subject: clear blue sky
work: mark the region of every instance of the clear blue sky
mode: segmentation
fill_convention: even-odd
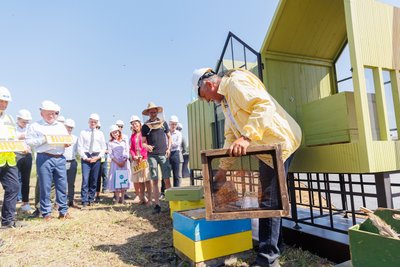
[[[87,126],[88,115],[94,111],[100,114],[103,130],[107,132],[110,125],[117,119],[123,119],[127,125],[131,115],[136,114],[140,116],[150,100],[164,107],[166,118],[176,114],[183,123],[187,134],[187,123],[186,106],[191,100],[191,76],[194,69],[207,66],[214,67],[223,47],[227,34],[231,31],[255,49],[259,51],[279,0],[220,1],[186,1],[182,0],[158,1],[106,1],[102,0],[70,1],[4,1],[0,2],[0,84],[10,88],[13,98],[8,109],[9,114],[15,115],[19,109],[25,108],[31,111],[35,120],[40,119],[39,108],[41,101],[47,99],[52,100],[62,106],[61,114],[67,118],[73,118],[77,124],[75,134]],[[400,0],[388,0],[384,1],[399,5]]]

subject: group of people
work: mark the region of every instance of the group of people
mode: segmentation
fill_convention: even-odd
[[[40,109],[43,120],[31,124],[25,134],[21,133],[24,124],[18,124],[18,135],[12,118],[4,112],[11,99],[10,91],[0,86],[0,140],[23,139],[37,154],[36,161],[40,192],[40,207],[42,215],[46,220],[51,218],[50,190],[53,178],[56,189],[56,203],[58,204],[59,218],[64,219],[69,218],[66,192],[68,183],[69,201],[69,206],[73,206],[73,178],[75,171],[71,171],[75,157],[75,145],[81,159],[83,179],[81,196],[82,206],[91,205],[95,199],[96,188],[99,192],[99,176],[102,172],[101,162],[108,162],[104,159],[107,153],[112,162],[108,172],[107,187],[103,187],[115,192],[115,202],[123,202],[126,189],[130,188],[130,179],[124,179],[131,176],[140,203],[154,202],[154,212],[158,213],[162,210],[159,204],[158,165],[161,170],[163,187],[167,188],[171,187],[171,165],[173,172],[173,186],[179,186],[181,174],[182,154],[182,136],[177,129],[179,120],[173,115],[168,124],[159,114],[163,113],[163,108],[152,103],[141,113],[149,118],[143,123],[136,115],[130,119],[132,134],[130,138],[122,134],[121,125],[112,125],[109,132],[110,136],[107,147],[104,135],[99,130],[99,115],[91,114],[89,118],[89,128],[81,132],[79,138],[74,137],[72,142],[67,144],[51,145],[47,143],[46,135],[70,135],[74,125],[72,120],[66,120],[65,125],[57,121],[59,107],[51,101],[44,101]],[[263,83],[251,72],[241,69],[230,70],[222,76],[218,75],[210,68],[203,68],[194,71],[192,79],[193,87],[200,99],[220,103],[225,117],[225,143],[223,147],[228,148],[231,156],[245,155],[249,145],[266,144],[280,144],[286,174],[294,153],[300,145],[302,136],[300,127],[292,117],[268,93]],[[18,178],[17,159],[25,158],[29,163],[29,148],[18,153],[8,152],[0,152],[0,180],[5,190],[2,212],[2,227],[18,227],[14,217],[19,185]],[[279,257],[282,247],[281,218],[264,218],[259,220],[259,248],[256,262],[251,266],[279,266]],[[260,205],[266,208],[277,208],[279,204],[277,179],[269,158],[260,157],[259,176],[262,193]],[[232,163],[232,159],[226,158],[220,161],[219,169],[214,178],[215,184],[223,185],[226,181],[226,173]],[[25,112],[20,112],[18,119],[29,120],[30,116]],[[22,186],[22,200],[26,206],[26,187]]]
[[[161,170],[164,190],[171,187],[170,177],[172,169],[174,186],[179,186],[182,176],[183,154],[187,148],[181,132],[182,126],[176,116],[171,116],[168,124],[163,117],[163,108],[152,103],[142,112],[143,116],[149,118],[143,123],[137,115],[131,116],[130,121],[132,133],[129,137],[123,133],[124,121],[118,120],[111,126],[106,137],[101,130],[100,117],[96,112],[89,115],[88,128],[80,132],[79,136],[74,135],[75,122],[60,115],[60,106],[49,100],[42,101],[40,108],[41,120],[33,123],[31,113],[25,109],[18,111],[16,123],[12,117],[5,112],[12,99],[8,88],[0,87],[0,142],[18,141],[22,145],[22,149],[6,150],[0,151],[0,181],[4,189],[4,198],[1,214],[1,229],[19,227],[23,225],[15,219],[16,207],[18,196],[22,202],[21,211],[32,212],[29,202],[30,177],[34,158],[36,163],[37,177],[35,196],[35,210],[32,214],[33,218],[41,215],[46,222],[52,220],[52,207],[58,208],[59,219],[67,219],[71,218],[68,208],[84,208],[100,201],[100,191],[114,192],[113,204],[125,203],[126,191],[134,187],[136,192],[136,203],[153,205],[154,213],[160,213],[161,209],[159,203],[160,195],[158,183],[158,166]],[[81,207],[75,203],[75,183],[79,158],[82,166]],[[53,191],[55,191],[55,203],[52,205]],[[55,142],[53,137],[57,137]]]

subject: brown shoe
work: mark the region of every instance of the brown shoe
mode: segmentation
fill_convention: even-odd
[[[58,218],[59,219],[64,220],[68,219],[72,219],[71,215],[67,212],[68,213],[62,214],[60,214]]]
[[[51,221],[52,220],[52,216],[51,215],[47,215],[43,217],[44,221],[47,222]]]

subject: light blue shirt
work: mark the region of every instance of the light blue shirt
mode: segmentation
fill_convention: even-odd
[[[77,149],[77,140],[78,140],[77,136],[73,135],[72,134],[73,142],[70,147],[65,148],[64,154],[63,154],[67,161],[68,160],[72,160],[76,159],[78,154]]]
[[[57,121],[51,124],[50,124],[43,120],[39,120],[41,121],[35,122],[28,127],[26,138],[26,143],[33,148],[34,148],[37,153],[48,153],[58,155],[60,155],[64,153],[65,148],[64,144],[51,145],[47,143],[45,135],[68,135],[67,129],[65,128],[64,124]]]

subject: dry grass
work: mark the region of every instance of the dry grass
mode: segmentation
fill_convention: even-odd
[[[61,221],[55,218],[49,222],[45,222],[41,219],[29,219],[27,215],[19,214],[19,219],[25,220],[27,226],[19,229],[0,230],[0,236],[5,242],[0,249],[0,266],[150,266],[177,266],[172,241],[172,222],[169,216],[166,202],[161,203],[163,210],[160,215],[153,215],[151,207],[129,203],[125,205],[111,205],[112,194],[107,194],[102,197],[102,202],[85,210],[69,209],[73,217],[71,220]],[[330,263],[311,254],[297,249],[289,248],[284,254],[281,261],[283,266],[331,266]],[[248,266],[248,263],[254,259],[254,254],[251,259],[245,259],[233,262],[231,266]],[[31,198],[33,198],[35,181],[31,180]],[[76,189],[80,188],[80,175],[77,176]],[[4,191],[0,190],[0,197],[2,201]],[[78,200],[80,192],[76,192],[76,197]],[[57,211],[52,216],[57,217]]]

